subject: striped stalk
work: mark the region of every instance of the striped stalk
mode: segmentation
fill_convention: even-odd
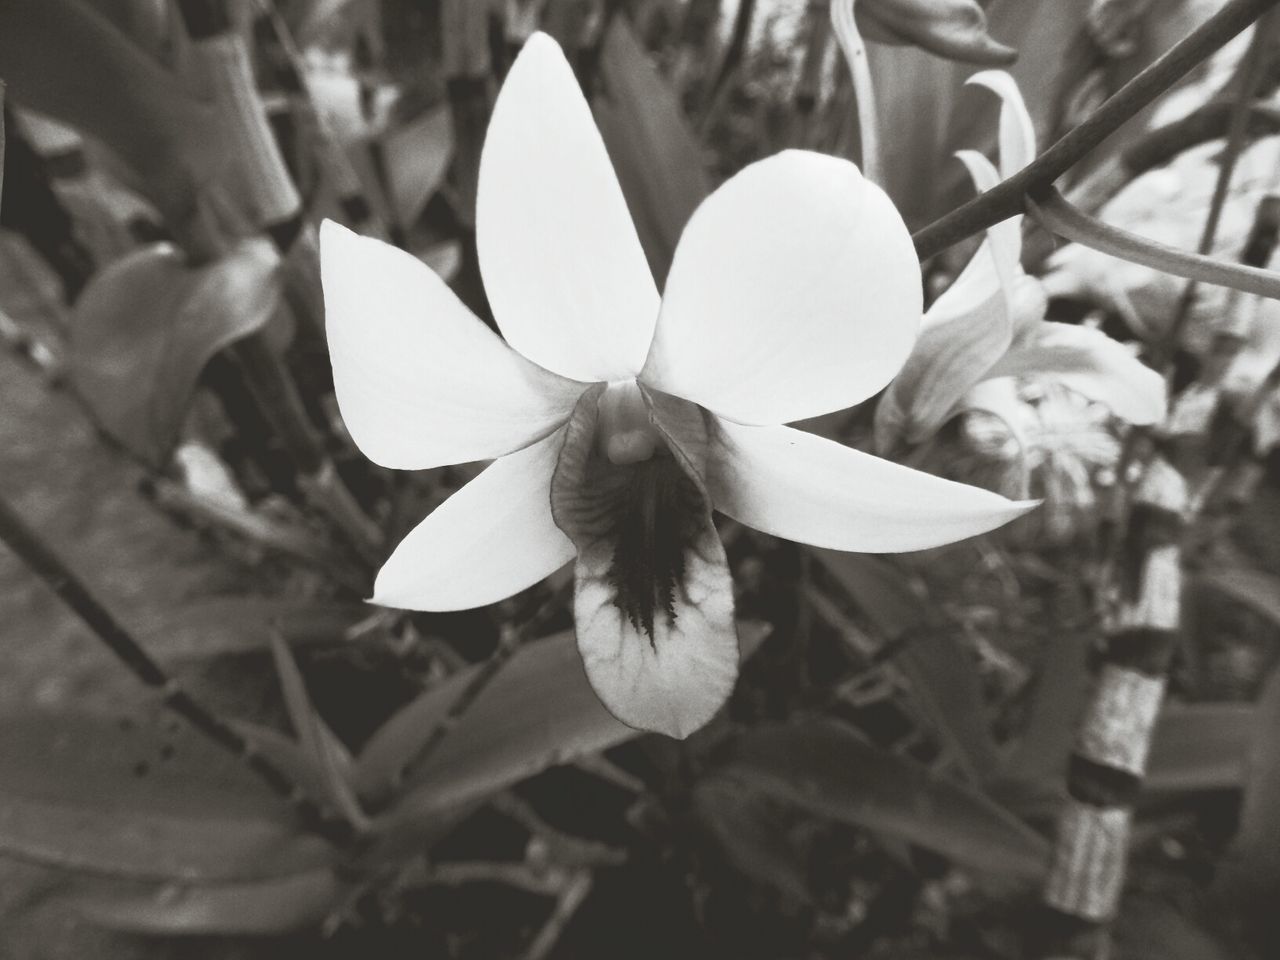
[[[1187,485],[1181,474],[1157,453],[1149,462],[1135,491],[1126,538],[1122,545],[1119,581],[1105,622],[1106,648],[1096,685],[1070,760],[1067,779],[1068,797],[1059,819],[1056,843],[1042,897],[1051,917],[1044,929],[1049,941],[1040,955],[1055,958],[1096,957],[1106,937],[1106,923],[1114,916],[1123,886],[1134,800],[1139,792],[1179,627],[1182,583],[1181,541],[1187,503]]]
[[[234,32],[226,0],[179,0],[178,5],[191,39],[190,62],[196,80],[221,111],[230,136],[235,139],[234,156],[236,165],[231,184],[242,211],[256,229],[264,229],[284,255],[305,230],[301,201],[276,142],[255,85],[244,39]],[[282,442],[299,473],[299,487],[367,561],[376,562],[381,552],[381,534],[343,483],[306,410],[305,403],[283,360],[259,332],[237,343],[232,351],[244,370],[254,398]],[[283,270],[286,300],[302,321],[317,329],[323,328],[314,289],[288,289],[302,277],[301,271]],[[216,257],[221,245],[219,237],[184,237],[188,253],[198,259]]]

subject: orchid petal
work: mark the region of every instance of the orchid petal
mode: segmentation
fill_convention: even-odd
[[[634,376],[645,361],[658,311],[657,290],[603,142],[572,71],[555,40],[539,32],[528,40],[511,68],[496,101],[481,158],[476,212],[477,246],[486,292],[499,327],[510,344],[531,360],[566,377],[592,382]]]
[[[917,342],[901,372],[896,376],[878,402],[874,421],[876,449],[887,456],[901,440],[916,444],[930,435],[950,416],[956,402],[970,389],[1009,347],[1013,334],[1011,278],[1022,274],[1018,263],[1020,239],[1016,226],[1010,234],[1008,221],[989,227],[986,238],[958,276],[926,311]],[[956,155],[965,162],[979,190],[990,189],[999,179],[988,159],[972,151],[961,151]]]
[[[1164,420],[1167,407],[1166,383],[1159,374],[1145,365],[1124,345],[1094,328],[1053,322],[1043,322],[1037,329],[1028,343],[1013,348],[988,371],[987,378],[1015,376],[1041,376],[1054,380],[1094,401],[1104,404],[1118,417],[1135,425],[1150,425]]]
[[[888,197],[846,160],[793,149],[750,165],[722,185],[695,211],[676,248],[653,345],[640,378],[657,389],[691,400],[726,418],[745,423],[775,424],[822,414],[860,402],[883,387],[905,361],[915,338],[923,303],[919,268],[907,229]]]
[[[437,508],[405,537],[379,572],[372,602],[386,606],[417,610],[448,611],[482,606],[509,597],[549,575],[573,557],[575,548],[554,523],[550,507],[550,481],[564,437],[563,428],[531,446],[497,460]]]
[[[1007,296],[996,275],[992,245],[986,240],[956,280],[926,314],[916,346],[899,375],[891,383],[878,403],[875,416],[875,447],[883,454],[892,452],[900,440],[918,444],[938,429],[951,413],[957,401],[984,375],[1009,347],[1013,335]]]
[[[995,253],[995,266],[999,280],[1008,292],[1017,276],[1021,273],[1021,214],[1006,219],[990,227],[986,233]],[[981,193],[991,189],[999,183],[999,174],[989,160],[980,153],[970,150],[956,151],[955,156],[966,166],[977,190]]]
[[[332,221],[323,222],[320,232],[320,255],[328,340],[337,399],[343,419],[357,445],[372,461],[391,468],[418,469],[500,456],[548,434],[566,419],[584,385],[551,374],[518,355],[469,312],[440,278],[410,254],[377,240],[360,236]]]
[[[589,682],[607,709],[624,724],[682,739],[706,724],[728,699],[736,682],[739,651],[733,616],[733,591],[728,565],[718,535],[708,519],[699,540],[690,551],[682,588],[672,606],[673,617],[660,616],[655,623],[653,638],[634,626],[614,603],[607,554],[601,550],[584,552],[577,565],[574,609],[576,636]]]
[[[590,683],[606,707],[623,723],[682,739],[707,722],[732,692],[739,660],[731,578],[725,554],[714,525],[703,479],[709,440],[706,417],[693,403],[649,392],[644,399],[665,446],[648,460],[618,465],[602,455],[597,441],[600,387],[584,395],[566,426],[566,437],[552,484],[552,510],[557,523],[576,544],[574,619],[578,644]]]
[[[992,530],[1031,510],[1036,502],[1015,502],[977,487],[942,479],[789,427],[749,427],[722,421],[717,426],[708,482],[716,508],[751,527],[776,536],[831,549],[874,553],[913,551],[942,545]]]
[[[982,85],[994,93],[1002,100],[999,124],[999,166],[1001,177],[1006,180],[1032,162],[1036,155],[1036,142],[1034,125],[1016,82],[1010,74],[1001,70],[986,70],[973,75],[965,83]]]

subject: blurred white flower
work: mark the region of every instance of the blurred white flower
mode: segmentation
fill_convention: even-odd
[[[891,202],[848,161],[792,150],[752,165],[722,185],[698,208],[681,237],[661,300],[589,108],[556,42],[535,33],[514,63],[495,106],[478,174],[477,245],[486,290],[504,341],[469,312],[438,277],[407,253],[327,221],[321,231],[322,272],[336,393],[346,425],[364,453],[382,466],[412,470],[493,457],[495,462],[433,512],[401,542],[376,579],[374,602],[413,610],[453,610],[491,603],[528,587],[576,556],[575,623],[587,675],[604,704],[624,723],[682,738],[709,720],[731,692],[739,664],[729,569],[710,515],[713,508],[767,533],[831,548],[874,552],[922,549],[991,530],[1033,506],[924,474],[780,424],[857,404],[885,386],[912,348],[921,307],[920,272],[907,230]]]
[[[1107,406],[1116,416],[1139,425],[1162,420],[1167,402],[1162,377],[1139,362],[1129,348],[1093,328],[1045,321],[1047,295],[1039,280],[1026,275],[1021,267],[1021,215],[995,225],[957,279],[926,312],[916,348],[881,400],[876,415],[876,444],[881,453],[924,441],[956,413],[971,407],[966,398],[977,383],[1002,377],[1028,376],[1055,381]],[[1001,71],[983,71],[968,80],[989,88],[1001,97],[998,171],[983,155],[967,150],[958,154],[982,192],[1016,173],[1036,156],[1033,124],[1012,77]]]

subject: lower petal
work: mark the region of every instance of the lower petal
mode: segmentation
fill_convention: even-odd
[[[585,393],[566,426],[566,438],[552,485],[552,508],[556,521],[578,548],[574,611],[577,640],[589,681],[606,708],[625,724],[683,739],[713,717],[733,690],[739,660],[731,579],[724,551],[711,520],[710,506],[700,472],[707,447],[707,421],[697,407],[672,397],[646,396],[660,441],[650,457],[638,461],[612,462],[598,436],[600,387]]]
[[[573,557],[574,547],[551,519],[550,486],[555,463],[566,432],[563,427],[534,445],[500,458],[431,513],[405,537],[378,574],[372,603],[413,610],[448,611],[482,606],[509,597],[549,575]]]
[[[1147,425],[1164,420],[1167,404],[1166,382],[1158,373],[1145,365],[1123,344],[1090,327],[1045,321],[1037,327],[1030,341],[1011,350],[988,371],[986,378],[1014,376],[1041,376],[1055,381],[1107,407],[1118,417],[1132,424]]]
[[[714,431],[708,482],[715,508],[758,530],[795,541],[833,549],[873,553],[913,551],[939,546],[992,530],[1031,510],[1038,503],[1012,501],[983,489],[942,479],[789,427],[753,427],[719,421]]]

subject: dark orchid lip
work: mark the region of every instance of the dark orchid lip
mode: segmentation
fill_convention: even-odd
[[[642,632],[655,647],[658,625],[675,626],[689,554],[708,526],[711,509],[704,482],[693,462],[705,459],[681,454],[687,447],[706,449],[707,435],[704,416],[694,405],[650,392],[632,384],[602,384],[585,392],[571,416],[552,483],[552,513],[557,524],[582,552],[604,553],[608,559],[603,575],[610,587],[611,601],[635,631]],[[642,432],[650,440],[648,457],[615,459],[610,440]],[[692,417],[675,429],[690,436],[672,437],[670,423],[660,426],[650,404],[668,407],[674,403],[689,407]]]

